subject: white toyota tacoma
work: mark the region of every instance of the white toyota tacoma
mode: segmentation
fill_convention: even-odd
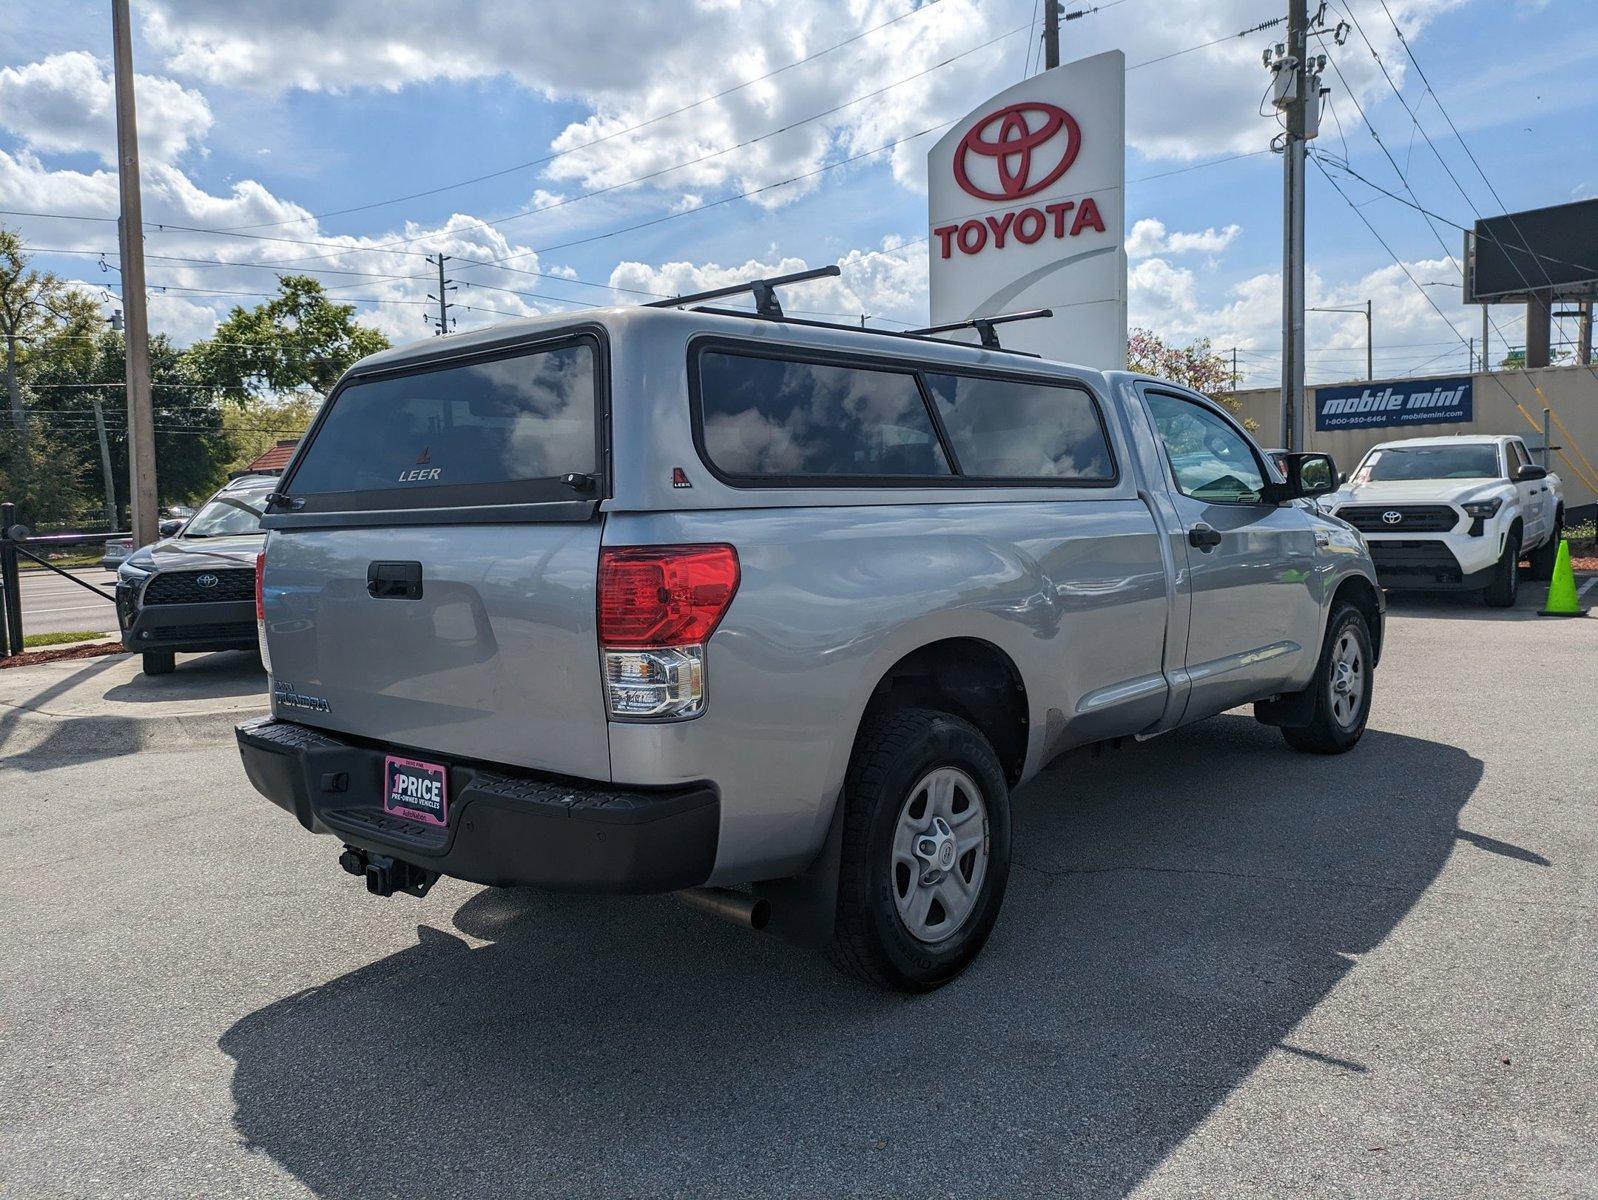
[[[1516,602],[1522,557],[1529,559],[1531,578],[1550,579],[1562,531],[1563,499],[1559,477],[1533,461],[1520,437],[1500,435],[1418,438],[1383,443],[1372,448],[1339,491],[1322,499],[1320,506],[1364,533],[1382,586],[1391,589],[1441,589],[1480,590],[1489,606],[1508,607]]]

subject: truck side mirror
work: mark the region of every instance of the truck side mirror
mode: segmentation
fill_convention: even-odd
[[[1521,467],[1514,477],[1516,481],[1532,481],[1546,479],[1549,473],[1544,466],[1529,464]]]
[[[1288,498],[1305,498],[1331,493],[1337,489],[1341,478],[1332,455],[1319,453],[1295,453],[1284,455],[1284,472],[1287,478]]]

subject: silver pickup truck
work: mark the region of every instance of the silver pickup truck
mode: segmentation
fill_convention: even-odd
[[[614,892],[664,892],[827,949],[839,967],[882,986],[923,991],[955,977],[979,951],[998,916],[1011,858],[1010,795],[1062,751],[1109,739],[1148,738],[1248,702],[1298,750],[1337,754],[1358,742],[1368,716],[1385,610],[1362,535],[1301,498],[1337,478],[1325,456],[1286,456],[1284,478],[1222,407],[1179,386],[1122,372],[1099,373],[1018,353],[928,336],[876,333],[785,318],[764,283],[759,314],[646,305],[538,319],[383,352],[356,364],[336,387],[270,500],[256,593],[273,713],[237,729],[249,780],[308,830],[338,839],[341,865],[378,894],[425,894],[441,874],[489,885]]]

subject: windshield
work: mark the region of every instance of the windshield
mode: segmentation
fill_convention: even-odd
[[[331,493],[440,492],[450,488],[495,486],[595,472],[597,465],[596,418],[596,351],[588,340],[545,349],[351,383],[337,394],[287,487],[297,496]]]
[[[1357,470],[1352,482],[1358,485],[1369,482],[1452,479],[1498,478],[1500,474],[1496,444],[1472,444],[1380,449],[1372,451]]]
[[[220,493],[206,503],[181,532],[182,537],[212,537],[254,533],[260,530],[259,520],[264,510],[265,498],[270,489],[235,491]]]

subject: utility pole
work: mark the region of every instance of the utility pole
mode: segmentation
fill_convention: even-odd
[[[1481,306],[1482,314],[1481,339],[1481,356],[1482,370],[1484,374],[1491,371],[1489,344],[1490,316],[1489,306],[1483,302]]]
[[[1299,447],[1298,415],[1302,410],[1304,394],[1304,337],[1305,305],[1304,282],[1304,200],[1306,140],[1315,135],[1307,128],[1311,97],[1318,113],[1319,79],[1308,71],[1308,23],[1307,0],[1289,0],[1287,41],[1266,52],[1266,64],[1273,73],[1274,106],[1283,114],[1285,126],[1281,147],[1284,161],[1283,204],[1283,338],[1281,392],[1281,445],[1291,452]]]
[[[1576,351],[1577,363],[1584,366],[1591,365],[1593,337],[1593,301],[1582,301],[1578,329],[1578,334]]]
[[[425,260],[431,263],[436,263],[438,274],[438,296],[428,293],[428,299],[436,300],[439,306],[437,318],[425,318],[435,325],[435,335],[442,336],[448,333],[455,325],[455,320],[448,315],[449,309],[454,306],[448,299],[448,293],[456,290],[456,285],[447,282],[445,275],[445,264],[449,257],[441,253],[436,256],[430,256]]]
[[[1060,7],[1059,0],[1044,0],[1044,57],[1045,69],[1051,69],[1059,65],[1059,23]]]
[[[126,353],[125,397],[128,411],[131,529],[135,548],[155,542],[158,535],[157,486],[149,362],[139,163],[128,0],[112,0],[116,113],[120,199],[119,236]]]

